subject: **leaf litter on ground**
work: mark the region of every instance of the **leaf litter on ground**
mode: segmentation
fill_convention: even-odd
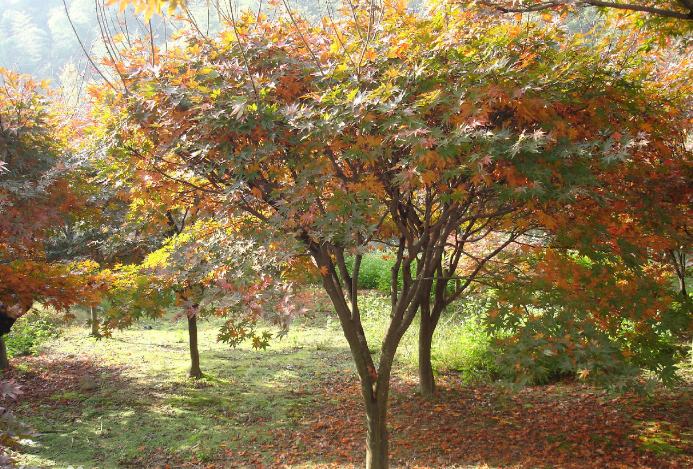
[[[41,356],[16,358],[3,379],[15,379],[26,393],[7,405],[44,434],[36,446],[27,446],[19,461],[41,467],[64,467],[201,468],[337,468],[362,467],[365,451],[365,428],[356,375],[350,368],[350,358],[337,329],[305,323],[297,327],[299,337],[264,352],[229,349],[213,342],[214,325],[209,325],[201,359],[206,378],[197,382],[185,378],[186,344],[172,339],[170,324],[144,334],[136,328],[122,333],[121,339],[88,342],[78,333],[64,334],[59,346],[50,347]],[[404,369],[394,375],[390,402],[391,466],[399,468],[643,468],[693,468],[693,379],[648,395],[631,394],[615,395],[574,382],[530,387],[516,394],[487,383],[470,384],[457,373],[438,376],[439,390],[434,398],[426,400],[417,395],[413,371]],[[82,376],[90,376],[99,386],[94,390],[83,390],[79,383]]]

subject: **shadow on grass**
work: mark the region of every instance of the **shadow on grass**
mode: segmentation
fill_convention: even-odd
[[[196,381],[185,378],[187,354],[183,344],[162,348],[176,331],[129,331],[116,340],[88,341],[69,335],[43,356],[15,359],[5,378],[14,377],[27,393],[14,405],[19,418],[45,433],[35,446],[26,445],[19,461],[40,467],[131,468],[200,467],[278,468],[361,467],[364,461],[365,423],[356,379],[348,350],[324,330],[307,330],[304,337],[277,343],[268,351],[232,350],[213,341],[213,330],[203,331],[202,365],[206,378]],[[434,399],[424,400],[416,395],[415,382],[402,372],[393,376],[390,413],[392,467],[447,468],[678,468],[693,467],[693,388],[690,384],[648,396],[614,396],[575,384],[535,387],[513,395],[494,387],[463,385],[458,376],[439,376],[440,392]],[[90,376],[98,388],[89,391],[80,386],[81,376]]]
[[[25,392],[18,404],[13,405],[19,418],[32,425],[43,434],[36,444],[25,446],[19,461],[41,467],[180,467],[193,461],[197,464],[214,461],[224,467],[236,467],[235,456],[270,445],[273,431],[295,426],[304,408],[309,408],[313,401],[309,398],[321,385],[319,370],[342,368],[316,357],[310,349],[298,348],[256,352],[245,350],[208,350],[203,359],[206,378],[196,381],[187,379],[180,372],[180,363],[176,362],[171,374],[164,380],[160,369],[147,376],[148,363],[154,360],[142,350],[162,349],[157,345],[127,339],[103,341],[98,347],[120,357],[121,364],[104,365],[97,354],[50,353],[42,356],[17,358],[5,378],[15,378],[24,388]],[[270,460],[273,456],[263,449],[258,455],[244,457],[243,465]],[[98,384],[95,390],[85,390],[80,385],[80,377],[89,376]],[[323,353],[331,359],[349,354],[346,350],[337,348]],[[123,350],[129,350],[137,359],[129,360]]]

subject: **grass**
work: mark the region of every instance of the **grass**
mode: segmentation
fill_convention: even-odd
[[[204,454],[218,452],[229,438],[242,447],[263,440],[258,428],[277,428],[294,425],[301,417],[301,408],[305,405],[302,390],[319,387],[318,375],[325,370],[340,373],[349,368],[350,356],[335,322],[325,321],[317,328],[298,322],[285,340],[274,343],[269,351],[255,351],[243,346],[233,350],[215,340],[218,322],[201,322],[199,329],[204,380],[194,381],[187,378],[188,358],[186,322],[142,321],[130,330],[116,332],[112,339],[96,340],[87,336],[89,330],[78,321],[64,329],[59,339],[44,344],[44,355],[28,359],[17,369],[25,374],[40,373],[57,361],[62,365],[52,369],[63,377],[74,378],[82,372],[92,372],[101,388],[94,393],[52,388],[50,381],[45,383],[45,396],[39,392],[39,402],[22,401],[19,411],[28,423],[45,433],[40,442],[21,458],[21,462],[41,467],[58,467],[77,466],[122,467],[141,464],[150,456],[147,452],[162,452],[173,455],[193,455],[204,460]]]
[[[432,348],[432,363],[435,371],[440,373],[461,372],[464,380],[478,382],[489,382],[495,370],[493,360],[490,355],[491,340],[481,320],[484,304],[464,297],[455,307],[444,312],[434,333]],[[360,301],[364,328],[370,344],[374,344],[372,349],[378,349],[382,332],[387,325],[389,309],[389,299],[376,292],[365,292]],[[403,337],[398,349],[398,365],[412,371],[416,369],[418,361],[418,315],[413,324]]]
[[[44,434],[37,443],[24,445],[18,461],[43,468],[145,468],[210,467],[276,468],[361,467],[364,454],[363,414],[351,358],[337,320],[327,314],[324,298],[312,296],[313,313],[295,323],[288,336],[262,352],[243,346],[233,350],[216,341],[217,321],[199,323],[201,363],[205,377],[198,381],[187,378],[188,359],[186,323],[167,320],[144,321],[103,341],[89,338],[84,316],[64,328],[60,336],[45,342],[41,356],[15,358],[9,375],[25,386],[26,395],[9,407]],[[466,310],[445,316],[434,346],[438,360],[440,394],[427,401],[415,395],[416,335],[405,336],[392,381],[390,408],[392,467],[452,468],[619,467],[625,468],[692,467],[693,459],[693,380],[687,380],[677,389],[661,390],[650,396],[615,396],[574,383],[535,387],[513,395],[489,384],[487,377],[470,379],[466,374],[444,372],[474,362],[480,340]],[[378,295],[367,295],[364,311],[367,334],[377,337],[386,305]],[[77,378],[85,374],[94,378],[100,387],[92,392],[80,389]]]

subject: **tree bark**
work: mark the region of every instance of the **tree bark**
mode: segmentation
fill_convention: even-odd
[[[389,443],[387,427],[387,392],[384,399],[379,395],[364,396],[367,419],[366,460],[366,469],[387,469],[389,465]]]
[[[688,297],[685,281],[686,273],[686,256],[682,251],[676,252],[673,250],[669,250],[669,255],[670,253],[672,263],[674,267],[677,277],[679,281],[679,290],[681,294],[684,298]]]
[[[358,314],[354,315],[347,305],[341,289],[329,278],[323,278],[323,284],[330,297],[341,322],[344,335],[349,344],[359,377],[363,402],[367,418],[366,451],[366,469],[387,469],[389,465],[389,444],[387,426],[387,403],[389,391],[389,381],[392,364],[394,360],[394,353],[402,334],[394,334],[390,331],[383,340],[381,348],[380,362],[377,371],[373,362]]]
[[[432,358],[432,339],[445,303],[445,290],[447,282],[440,280],[435,284],[433,305],[430,297],[426,294],[422,299],[420,305],[420,317],[418,362],[419,380],[419,392],[424,397],[432,397],[436,390],[436,384],[431,360]],[[427,287],[429,292],[431,287]]]
[[[347,341],[359,376],[362,398],[367,418],[366,453],[366,469],[387,469],[389,465],[389,444],[387,426],[387,408],[391,373],[396,351],[402,337],[411,324],[419,308],[422,297],[428,296],[428,292],[423,289],[422,282],[415,282],[411,270],[411,265],[416,256],[412,249],[404,260],[405,245],[402,239],[396,265],[403,270],[403,285],[400,292],[393,291],[390,322],[385,332],[380,348],[380,355],[377,367],[370,352],[366,336],[362,326],[360,309],[358,303],[358,261],[355,266],[355,273],[351,276],[344,260],[344,248],[314,241],[306,234],[303,239],[317,266],[328,271],[322,277],[323,288],[331,300],[341,324],[342,330]],[[341,277],[337,273],[333,259],[336,260]],[[393,276],[397,273],[393,268]]]
[[[0,335],[0,370],[5,370],[9,369],[9,360],[8,360],[6,344],[5,345],[4,337]]]
[[[421,318],[419,332],[418,368],[419,374],[419,391],[422,396],[429,397],[435,393],[436,386],[431,359],[432,355],[432,339],[435,327],[431,320],[430,307],[429,302],[425,301],[421,306]]]
[[[197,316],[188,316],[189,345],[191,361],[191,367],[188,375],[193,378],[198,379],[202,377],[202,372],[200,366],[200,361],[198,345],[197,322]]]
[[[99,326],[98,311],[96,307],[90,305],[90,316],[91,330],[90,335],[96,337],[101,337],[101,332],[100,334]]]

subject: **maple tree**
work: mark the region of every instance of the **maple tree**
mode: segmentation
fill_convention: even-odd
[[[82,205],[81,197],[72,187],[69,180],[70,172],[79,167],[71,160],[67,142],[67,128],[60,123],[64,120],[52,105],[46,82],[40,83],[27,76],[0,68],[0,308],[14,319],[24,315],[36,301],[66,312],[73,303],[94,301],[94,291],[88,286],[96,266],[89,262],[76,262],[70,263],[54,262],[47,258],[45,244],[65,213],[79,210]],[[0,336],[0,346],[4,359],[4,343]]]
[[[566,297],[580,300],[574,302],[584,313],[597,298],[610,305],[598,314],[611,317],[611,335],[604,333],[599,342],[606,347],[614,347],[619,360],[613,361],[608,377],[600,375],[599,380],[620,383],[618,367],[632,378],[637,378],[637,368],[631,362],[641,356],[648,357],[638,363],[669,379],[674,370],[673,350],[657,339],[661,334],[687,328],[691,319],[688,307],[671,303],[668,268],[643,268],[647,263],[658,262],[673,266],[683,292],[685,287],[682,248],[687,242],[687,228],[689,224],[691,152],[685,145],[689,130],[690,56],[676,51],[655,51],[646,58],[632,44],[647,44],[650,38],[644,33],[617,40],[616,36],[607,36],[592,44],[590,53],[604,61],[603,79],[613,74],[628,75],[632,81],[632,88],[618,90],[608,87],[602,92],[595,89],[571,103],[587,107],[600,106],[613,99],[609,112],[589,112],[587,119],[577,124],[579,117],[568,118],[567,123],[593,135],[613,129],[609,144],[618,149],[630,148],[628,159],[606,154],[606,159],[620,162],[603,168],[591,167],[592,181],[582,180],[583,187],[566,197],[539,199],[522,222],[525,232],[494,259],[484,259],[477,242],[464,251],[460,264],[447,262],[447,266],[458,266],[454,287],[438,279],[432,297],[423,302],[419,346],[421,390],[430,392],[434,389],[430,361],[430,337],[442,312],[459,291],[474,287],[469,283],[460,283],[461,278],[470,279],[469,273],[479,274],[475,282],[495,288],[505,304],[491,312],[496,316],[492,322],[497,331],[513,331],[519,333],[504,341],[506,345],[523,337],[528,351],[507,353],[505,358],[523,355],[531,366],[508,372],[521,384],[530,379],[545,378],[547,369],[540,353],[558,355],[566,350],[541,347],[524,324],[528,316],[549,321],[551,308],[563,309]],[[544,309],[538,306],[537,292],[552,291],[556,282],[573,275],[577,257],[592,263],[592,272],[583,275],[600,288],[599,293],[586,287],[578,279],[543,298]],[[641,321],[637,335],[640,345],[637,351],[624,344],[623,335],[615,346],[616,330],[633,321]],[[550,272],[537,272],[537,263],[548,252],[561,252],[551,261],[573,259]],[[556,122],[535,113],[533,125],[554,131]],[[648,317],[642,317],[642,308],[629,305],[658,295],[662,299],[649,304]],[[515,83],[521,90],[524,79],[531,79],[532,69],[526,66]],[[564,311],[558,322],[569,323],[580,315]],[[566,57],[565,63],[572,61],[573,72],[591,74],[588,70],[577,71],[581,61]],[[563,368],[566,373],[580,369],[574,360]],[[499,310],[515,320],[510,322],[500,321]],[[630,61],[638,67],[610,69]],[[503,234],[502,230],[486,233],[493,238]],[[665,94],[659,88],[662,82],[669,85]],[[582,323],[574,331],[594,326]],[[636,120],[633,109],[640,109],[642,113]],[[687,294],[677,299],[688,304]],[[569,354],[563,354],[560,360],[570,360]],[[577,35],[571,40],[579,42],[583,36]],[[592,79],[594,83],[601,78],[596,73]],[[550,94],[542,99],[557,99]],[[579,133],[573,128],[571,138]]]
[[[344,17],[327,19],[320,25],[311,25],[292,14],[274,23],[262,15],[245,14],[214,39],[190,32],[182,34],[185,46],[156,54],[155,64],[140,48],[126,53],[125,61],[113,64],[122,70],[126,92],[121,98],[102,89],[100,99],[118,104],[122,118],[117,127],[128,163],[166,188],[183,186],[209,210],[206,218],[233,224],[238,220],[251,220],[256,233],[269,233],[276,243],[311,255],[339,319],[357,368],[367,420],[367,467],[388,467],[387,403],[392,366],[398,343],[418,312],[422,311],[422,350],[430,352],[430,338],[442,309],[461,295],[487,264],[533,229],[556,226],[550,204],[571,202],[600,184],[594,169],[626,161],[638,148],[634,134],[615,140],[612,134],[638,118],[639,106],[626,107],[639,83],[648,77],[622,65],[632,59],[625,41],[597,48],[565,37],[560,30],[532,24],[523,29],[466,9],[449,18],[447,5],[418,16],[405,11],[403,5],[386,3],[381,9],[369,6]],[[357,285],[362,255],[377,246],[392,246],[395,258],[390,320],[375,361],[363,332]],[[205,258],[208,270],[223,269],[228,258]],[[207,252],[217,252],[225,236],[211,237]],[[473,268],[461,275],[456,271],[462,258],[472,261]],[[661,102],[654,92],[643,96],[637,103]],[[432,389],[432,373],[424,369],[422,383]],[[608,49],[622,54],[621,62],[611,61]],[[200,264],[186,272],[204,272]],[[355,258],[351,270],[345,258]]]
[[[198,345],[197,323],[200,317],[219,316],[227,319],[219,330],[218,339],[233,346],[248,340],[254,348],[266,348],[274,334],[257,328],[260,318],[279,327],[278,335],[283,335],[295,313],[295,306],[289,303],[291,292],[287,286],[267,276],[270,267],[258,268],[260,261],[268,264],[283,263],[279,256],[269,255],[268,259],[260,260],[264,247],[256,241],[240,242],[233,241],[234,234],[212,222],[185,226],[185,218],[176,222],[175,233],[162,243],[162,247],[146,256],[141,263],[115,266],[100,276],[108,284],[103,330],[108,337],[114,328],[124,329],[142,318],[161,318],[169,308],[177,308],[179,312],[174,319],[185,318],[187,322],[191,363],[189,375],[199,379],[202,375]],[[258,250],[253,257],[255,263],[249,263],[244,253],[246,249]]]
[[[287,286],[266,276],[265,272],[285,261],[282,252],[266,248],[260,240],[257,227],[239,220],[224,225],[208,218],[214,214],[215,202],[202,198],[181,181],[164,177],[158,172],[136,167],[133,152],[144,143],[112,132],[117,125],[108,103],[99,102],[92,110],[93,121],[86,127],[92,147],[88,151],[97,157],[98,177],[104,187],[118,192],[130,205],[118,222],[115,230],[120,239],[107,241],[106,246],[118,253],[123,249],[120,245],[137,247],[139,255],[117,256],[117,261],[98,276],[106,291],[105,297],[103,333],[109,337],[114,328],[125,329],[141,318],[161,318],[169,308],[178,308],[179,313],[174,319],[187,319],[191,361],[190,376],[196,378],[202,377],[198,346],[197,317],[215,315],[227,318],[219,333],[219,339],[234,346],[248,339],[255,348],[265,348],[273,334],[256,328],[260,317],[278,326],[280,335],[284,333],[292,315],[292,305],[286,302],[291,293]],[[253,230],[253,241],[243,241],[242,230]],[[240,287],[246,284],[253,284],[248,290]]]
[[[599,182],[591,197],[579,197],[568,205],[552,208],[552,228],[539,243],[529,244],[516,272],[527,281],[499,292],[499,305],[491,312],[493,325],[498,329],[517,333],[505,339],[506,344],[512,344],[501,359],[504,370],[521,384],[531,380],[544,380],[551,369],[568,375],[575,374],[581,379],[621,386],[639,385],[639,368],[651,369],[660,379],[671,382],[675,375],[675,350],[662,338],[691,329],[690,298],[685,290],[685,269],[671,262],[671,257],[682,261],[688,248],[687,227],[690,223],[691,175],[693,155],[686,143],[689,134],[690,60],[686,58],[678,63],[666,59],[666,53],[647,61],[639,60],[637,73],[642,76],[642,68],[650,70],[652,83],[668,82],[669,87],[665,93],[658,86],[655,96],[646,82],[631,90],[630,104],[642,110],[641,118],[633,119],[623,115],[612,138],[616,141],[626,134],[635,135],[631,157],[619,164],[594,171]],[[593,125],[607,127],[602,115],[594,115]],[[677,279],[677,289],[672,287],[672,275]]]

